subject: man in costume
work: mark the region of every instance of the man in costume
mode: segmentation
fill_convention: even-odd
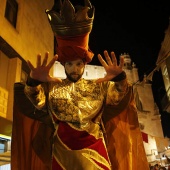
[[[57,0],[52,10],[46,11],[53,31],[56,37],[57,43],[57,55],[48,63],[48,53],[46,53],[44,58],[41,62],[41,55],[37,55],[37,64],[35,68],[29,60],[28,65],[31,71],[24,89],[25,94],[37,110],[35,116],[40,111],[41,118],[37,118],[35,122],[28,120],[29,124],[25,131],[30,130],[31,128],[35,129],[29,142],[25,142],[27,150],[30,154],[28,157],[34,156],[34,160],[26,159],[24,166],[30,161],[32,162],[29,168],[32,170],[36,169],[43,170],[52,168],[54,170],[97,170],[101,169],[106,170],[123,170],[125,169],[134,170],[142,168],[149,169],[144,154],[144,149],[142,143],[140,131],[138,125],[137,117],[133,101],[132,90],[127,81],[125,72],[123,71],[124,59],[120,58],[119,65],[113,51],[109,55],[107,51],[104,51],[105,61],[99,53],[98,58],[106,72],[106,76],[97,80],[86,80],[82,78],[85,66],[88,63],[92,60],[93,55],[88,46],[89,35],[92,28],[94,13],[94,8],[88,0],[85,0],[85,7],[79,6],[75,9],[69,0],[65,0],[62,2]],[[63,64],[67,78],[63,80],[49,76],[49,71],[57,59]],[[140,150],[142,167],[138,162]],[[114,133],[118,137],[119,143],[115,138]],[[13,137],[17,132],[13,131]],[[14,107],[15,111],[20,109]],[[44,140],[42,136],[44,131]],[[14,157],[12,163],[14,166]],[[120,150],[116,151],[117,147]],[[44,142],[44,145],[40,144]],[[11,147],[14,149],[14,145]]]

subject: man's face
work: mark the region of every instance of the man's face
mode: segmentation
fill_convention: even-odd
[[[65,72],[67,76],[67,77],[70,81],[77,82],[82,76],[84,72],[85,65],[83,61],[81,59],[77,59],[77,60],[66,62],[64,66],[65,68]]]

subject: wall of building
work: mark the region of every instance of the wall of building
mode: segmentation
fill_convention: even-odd
[[[13,117],[12,118],[13,112],[13,88],[15,82],[20,82],[23,74],[22,68],[23,60],[30,60],[35,66],[36,62],[36,58],[37,54],[41,53],[43,57],[46,51],[50,52],[49,59],[53,58],[54,48],[54,35],[52,31],[51,27],[48,21],[47,16],[45,12],[46,9],[51,9],[52,5],[53,5],[53,1],[38,0],[36,1],[26,1],[18,0],[18,11],[16,29],[5,17],[6,0],[0,0],[0,37],[3,41],[3,45],[1,41],[0,54],[0,87],[6,91],[7,91],[8,95],[6,116],[6,120],[7,119],[12,121]],[[3,53],[1,49],[4,48],[5,44],[9,44],[10,49],[4,49],[9,52],[12,48],[15,52],[12,57],[7,55]]]
[[[138,95],[138,99],[136,98],[137,99],[135,100],[140,100],[137,102],[138,114],[139,121],[143,124],[144,124],[144,127],[142,131],[150,135],[159,137],[163,137],[162,127],[161,122],[159,111],[157,112],[158,107],[157,109],[155,102],[154,101],[151,85],[152,84],[146,83],[144,84],[142,83],[138,84],[137,84],[134,90]],[[140,102],[141,106],[138,106],[138,102],[139,102]],[[134,95],[136,96],[136,94]]]
[[[161,48],[159,52],[158,57],[156,64],[159,65],[164,61],[165,61],[165,60],[169,55],[170,57],[170,23],[168,27],[165,31],[165,34],[164,39],[161,44]],[[170,21],[170,18],[169,19]]]
[[[166,28],[165,33],[164,40],[162,42],[160,52],[159,50],[159,54],[157,60],[157,62],[156,63],[158,68],[162,68],[161,69],[162,74],[165,87],[166,93],[166,94],[162,100],[161,103],[162,101],[162,109],[165,111],[170,112],[170,96],[169,98],[170,94],[170,22],[169,25],[167,29]]]
[[[1,50],[0,53],[0,81],[1,79],[0,83],[0,87],[5,88],[6,90],[7,86],[7,79],[8,71],[9,63],[9,59]]]
[[[47,16],[45,12],[46,9],[51,9],[52,5],[53,5],[53,1],[40,0],[32,1],[28,1],[18,0],[18,11],[17,24],[15,29],[4,16],[5,12],[6,0],[0,0],[1,7],[0,14],[0,36],[8,43],[9,43],[12,48],[16,50],[16,51],[23,59],[27,60],[31,60],[34,64],[36,63],[35,59],[37,55],[37,54],[42,53],[43,57],[46,51],[50,51],[50,57],[53,57],[53,53],[54,49],[53,44],[53,39],[54,41],[53,34],[50,24],[48,22]]]

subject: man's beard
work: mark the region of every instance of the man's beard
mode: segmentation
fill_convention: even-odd
[[[82,74],[80,74],[75,78],[70,75],[74,74],[75,73],[68,74],[65,70],[65,73],[68,79],[73,82],[76,82],[82,77],[83,73],[82,71]]]

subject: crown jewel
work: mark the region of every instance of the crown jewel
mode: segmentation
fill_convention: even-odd
[[[75,8],[69,0],[64,0],[63,2],[60,0],[56,0],[54,5],[52,9],[50,10],[46,10],[46,13],[48,17],[49,22],[55,35],[62,36],[71,36],[80,35],[91,32],[94,17],[94,13],[95,9],[91,4],[89,0],[84,0],[84,6],[75,6]]]

